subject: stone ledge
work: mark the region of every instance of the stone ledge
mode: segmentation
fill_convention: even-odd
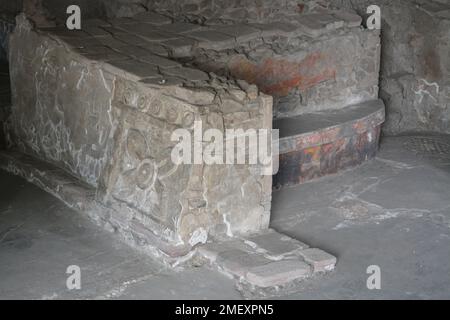
[[[374,100],[345,108],[341,110],[307,114],[291,118],[278,119],[274,123],[274,127],[280,130],[280,170],[274,178],[274,188],[298,184],[355,166],[374,157],[377,151],[381,125],[385,118],[384,103],[380,100]]]
[[[368,128],[378,126],[384,122],[385,118],[385,108],[382,100],[372,100],[354,105],[338,110],[330,110],[314,113],[305,114],[293,117],[277,119],[273,123],[274,129],[279,129],[280,145],[280,153],[282,154],[296,150],[299,148],[307,148],[329,143],[341,138],[348,137],[354,135],[356,130],[359,133],[365,132]]]
[[[208,261],[211,265],[241,281],[263,288],[279,286],[284,286],[295,281],[306,279],[314,274],[332,271],[337,261],[335,257],[317,248],[309,248],[306,244],[279,233],[271,229],[262,232],[238,238],[232,238],[228,240],[220,240],[216,242],[210,242],[197,249],[199,255]]]
[[[158,236],[128,214],[123,212],[120,213],[112,208],[108,208],[104,206],[96,200],[96,190],[90,186],[51,164],[22,153],[14,151],[0,151],[0,168],[13,174],[20,176],[59,199],[71,208],[81,213],[86,215],[98,225],[111,232],[117,232],[127,244],[134,248],[147,254],[161,258],[164,263],[171,265],[178,265],[180,261],[184,261],[186,257],[190,257],[192,249],[190,246],[179,246],[166,241],[162,237]]]

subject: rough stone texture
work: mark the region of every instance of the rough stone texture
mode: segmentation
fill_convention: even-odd
[[[298,19],[299,14],[316,14],[325,7],[338,8],[331,15],[341,21],[332,21],[329,16],[318,19],[303,19],[302,25],[309,36],[318,36],[321,31],[315,27],[321,24],[329,29],[340,28],[343,22],[345,27],[358,27],[361,23],[361,18],[341,9],[355,9],[359,14],[364,15],[367,7],[372,4],[380,5],[382,10],[383,58],[381,89],[381,96],[387,107],[387,121],[384,127],[385,134],[394,134],[414,130],[449,132],[449,122],[448,101],[450,86],[448,82],[449,49],[447,40],[449,27],[448,0],[401,0],[397,1],[383,0],[332,0],[312,1],[290,0],[261,1],[173,0],[166,1],[150,0],[100,0],[96,1],[78,0],[85,15],[116,17],[131,16],[144,10],[144,7],[164,13],[168,17],[212,26],[247,22],[256,24],[270,21],[280,29],[276,31],[272,28],[265,30],[266,25],[261,25],[265,36],[288,34],[292,29],[287,22]],[[280,111],[287,112],[295,105],[307,104],[305,94],[293,92],[291,96],[275,99],[275,105],[286,106]],[[44,7],[62,22],[66,15],[62,9],[75,1],[63,0],[43,0]],[[245,63],[252,69],[250,73],[255,73],[263,67],[255,64],[251,56]],[[5,9],[17,13],[18,7],[8,2]],[[362,61],[368,70],[374,69],[368,61]],[[184,57],[189,48],[182,49]],[[302,62],[294,59],[295,64]],[[286,64],[281,61],[281,67]],[[360,71],[357,76],[363,76]]]
[[[274,97],[274,115],[279,118],[314,111],[341,108],[345,106],[367,100],[378,98],[378,81],[380,50],[378,32],[359,29],[361,19],[358,15],[338,10],[327,10],[313,1],[280,1],[256,3],[250,1],[237,2],[193,1],[161,2],[147,1],[146,7],[157,12],[142,12],[130,19],[110,19],[112,26],[103,28],[116,39],[137,38],[164,45],[172,57],[191,58],[197,66],[206,71],[241,79],[257,85],[261,91]],[[116,0],[111,3],[132,6],[145,1],[128,1]],[[82,44],[85,40],[72,41],[74,45]],[[248,13],[242,15],[237,13],[243,10]]]
[[[255,235],[245,237],[245,242],[253,248],[273,258],[278,259],[294,254],[303,249],[308,248],[308,245],[299,241],[277,232],[272,229],[268,229],[267,231],[261,232]]]
[[[269,221],[271,186],[271,176],[261,176],[259,165],[173,165],[169,153],[175,142],[169,140],[173,130],[184,127],[192,132],[194,120],[203,120],[204,129],[213,128],[223,131],[228,128],[271,128],[272,100],[261,93],[249,99],[236,83],[213,75],[181,79],[183,72],[164,71],[182,67],[179,63],[159,56],[149,51],[144,55],[134,56],[122,51],[125,60],[106,61],[98,56],[110,54],[101,41],[112,36],[92,36],[84,32],[67,33],[56,28],[36,32],[21,15],[11,39],[11,65],[13,108],[8,133],[10,147],[55,165],[96,189],[96,202],[106,206],[114,212],[103,221],[117,231],[128,230],[138,243],[149,246],[157,240],[175,247],[184,246],[188,248],[205,241],[211,235],[233,235],[267,228]],[[107,23],[98,22],[90,24],[103,27],[114,36],[124,32],[121,24],[117,30],[107,29]],[[187,250],[165,250],[175,257]],[[172,83],[166,73],[179,77],[180,82]],[[88,58],[93,51],[98,53],[95,61]],[[237,101],[235,96],[243,96],[243,100]],[[233,110],[225,105],[232,102]],[[23,83],[35,84],[26,87]]]
[[[290,118],[284,118],[274,122],[274,128],[280,128],[280,140],[279,144],[280,160],[280,170],[274,178],[274,184],[275,188],[303,183],[310,180],[330,174],[334,174],[341,170],[355,166],[374,157],[378,149],[380,133],[380,127],[386,117],[382,100],[375,100],[331,112],[313,113]]]
[[[250,83],[256,84],[261,91],[274,97],[274,116],[280,118],[324,110],[339,109],[352,104],[378,98],[378,86],[380,54],[380,38],[378,32],[360,29],[354,21],[360,17],[350,14],[346,16],[341,12],[320,10],[320,13],[311,13],[287,17],[283,23],[276,22],[251,24],[251,28],[213,27],[235,38],[235,45],[226,36],[220,41],[200,45],[193,54],[195,62],[201,69],[245,80]]]
[[[397,134],[410,131],[433,131],[445,133],[450,133],[450,48],[449,44],[450,30],[450,2],[443,0],[401,0],[397,1],[379,0],[360,0],[356,1],[340,0],[330,0],[333,5],[341,7],[353,8],[362,14],[369,4],[376,4],[381,7],[382,15],[382,49],[383,65],[381,70],[380,97],[385,101],[387,114],[386,122],[382,129],[385,134]]]
[[[357,16],[323,9],[310,8],[309,13],[291,15],[282,22],[227,25],[224,21],[200,26],[189,19],[174,22],[174,15],[143,12],[132,18],[84,20],[86,28],[80,31],[69,31],[62,27],[35,30],[23,16],[19,16],[18,25],[11,37],[11,66],[13,106],[8,128],[9,147],[59,167],[95,190],[95,203],[108,208],[109,214],[101,217],[103,224],[124,234],[143,246],[155,246],[171,258],[187,254],[193,246],[207,241],[210,237],[237,236],[267,229],[269,224],[272,177],[261,175],[261,167],[257,165],[174,165],[169,156],[176,143],[169,138],[175,129],[183,128],[193,132],[194,120],[201,120],[205,129],[271,129],[273,115],[286,117],[320,110],[339,109],[349,104],[376,98],[378,93],[379,33],[357,28]],[[241,273],[254,266],[253,259],[282,259],[308,246],[291,239],[285,239],[269,231],[247,241],[259,248],[243,270],[235,260],[218,255],[217,259],[235,273]],[[368,133],[355,125],[355,133],[368,135],[370,142],[377,142],[378,132]],[[265,94],[274,95],[277,110],[272,112],[272,98]],[[293,166],[308,165],[302,160]],[[20,83],[35,83],[32,87]],[[255,276],[266,272],[260,269]]]
[[[299,253],[304,259],[308,263],[313,267],[314,272],[321,272],[330,271],[334,269],[336,262],[336,258],[324,251],[316,248],[310,248],[303,250]]]
[[[246,276],[248,281],[253,284],[260,287],[270,287],[283,285],[299,279],[306,278],[310,275],[310,266],[300,261],[290,260],[284,261],[277,261],[262,265],[250,268]]]
[[[203,245],[198,248],[198,253],[212,265],[242,282],[263,288],[281,286],[310,277],[313,272],[324,272],[333,270],[336,263],[335,257],[319,249],[309,249],[306,244],[279,233],[272,229],[269,229],[258,233],[231,240],[220,240]]]

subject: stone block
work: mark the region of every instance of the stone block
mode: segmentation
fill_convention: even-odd
[[[261,37],[270,37],[279,36],[288,37],[292,35],[297,31],[298,27],[294,24],[287,22],[275,21],[277,22],[259,23],[250,23],[249,26],[255,28],[259,29],[261,32]]]
[[[313,37],[317,37],[325,33],[327,29],[326,28],[326,24],[322,23],[321,21],[317,19],[317,16],[307,15],[300,15],[297,20],[298,22],[301,26],[301,32],[308,36]]]
[[[156,66],[152,64],[147,63],[129,59],[129,60],[110,61],[109,64],[119,69],[141,78],[148,78],[158,76],[160,75]]]
[[[104,37],[98,37],[96,38],[102,45],[107,46],[113,49],[118,48],[125,46],[126,46],[130,45],[126,43],[115,38],[111,36],[106,36]]]
[[[90,35],[93,36],[97,37],[98,36],[108,36],[111,34],[104,29],[103,29],[98,26],[83,26],[83,31],[84,31]]]
[[[273,257],[278,258],[289,255],[304,249],[308,248],[308,245],[301,242],[283,234],[277,232],[272,229],[268,229],[259,233],[245,238],[246,243],[250,245],[256,249],[261,251]]]
[[[322,250],[315,248],[309,248],[299,252],[300,256],[309,264],[313,267],[313,272],[321,272],[332,271],[335,266],[337,261],[336,257],[335,257],[328,253]]]
[[[214,27],[214,30],[219,32],[222,33],[233,36],[236,40],[238,42],[247,42],[251,40],[260,36],[261,32],[259,29],[250,27],[250,26],[243,24],[233,24],[235,25],[223,26],[218,26]]]
[[[223,270],[230,273],[239,278],[245,276],[250,269],[270,263],[272,261],[257,253],[250,253],[242,250],[236,249],[232,249],[234,250],[225,251],[218,254],[216,262]]]
[[[250,268],[246,274],[245,279],[252,284],[261,287],[271,287],[285,285],[290,282],[297,280],[306,278],[311,275],[311,267],[307,264],[299,260],[283,260],[267,263],[269,264],[260,265]]]
[[[168,48],[172,57],[177,58],[190,57],[192,54],[192,49],[194,45],[196,45],[197,41],[187,38],[177,38],[179,39],[170,40],[163,42],[162,45]]]
[[[145,41],[137,45],[149,51],[154,54],[164,57],[168,57],[169,55],[169,50],[163,46],[154,42],[147,42]]]
[[[181,66],[178,62],[168,59],[159,56],[151,53],[147,53],[149,54],[139,56],[139,60],[143,61],[149,64],[163,68],[168,68],[179,67]]]
[[[204,72],[197,69],[190,68],[186,67],[175,67],[177,68],[173,68],[163,69],[162,72],[164,75],[168,75],[177,77],[182,78],[186,80],[193,81],[202,81],[209,80],[209,75]]]
[[[331,12],[333,15],[339,19],[344,21],[344,24],[348,27],[357,27],[361,26],[362,22],[362,17],[361,17],[355,13],[348,12],[343,10],[336,10]]]
[[[233,48],[235,44],[235,37],[228,35],[212,30],[206,30],[204,31],[197,31],[191,32],[186,34],[187,37],[193,38],[199,40],[199,44],[198,45],[200,48],[216,50],[222,50],[226,49]]]
[[[179,36],[167,33],[161,32],[145,23],[138,23],[134,24],[121,25],[121,29],[123,29],[124,33],[134,34],[142,37],[149,41],[163,41],[178,38]]]
[[[252,251],[252,247],[249,246],[242,241],[238,239],[232,239],[234,240],[216,241],[207,243],[198,247],[198,253],[207,259],[212,263],[216,262],[219,255],[225,252],[230,251],[237,250],[248,253]]]
[[[133,20],[136,20],[155,25],[164,25],[171,24],[173,20],[165,16],[152,12],[143,12],[138,14],[133,17]]]
[[[205,28],[198,24],[189,23],[181,22],[173,22],[175,23],[165,25],[157,29],[161,32],[167,33],[166,32],[170,33],[179,34],[188,33],[194,31],[200,30]]]

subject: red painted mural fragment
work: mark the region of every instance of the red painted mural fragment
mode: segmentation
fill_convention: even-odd
[[[252,84],[256,84],[264,93],[279,96],[286,96],[291,91],[296,88],[303,90],[310,88],[324,81],[334,79],[336,74],[336,70],[330,66],[325,56],[321,53],[311,53],[305,58],[298,62],[280,58],[281,59],[269,58],[264,60],[260,63],[256,64],[243,57],[236,57],[231,60],[229,64],[229,69],[232,75],[236,78],[245,80]]]

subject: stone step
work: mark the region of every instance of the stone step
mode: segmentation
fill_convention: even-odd
[[[314,274],[332,271],[336,264],[336,258],[322,250],[315,248],[309,248],[306,244],[270,229],[252,235],[215,242],[210,242],[198,248],[198,253],[215,267],[241,281],[263,288],[279,286],[284,286],[297,280],[307,279]]]
[[[332,110],[279,119],[274,121],[274,128],[279,129],[280,143],[280,170],[274,178],[274,188],[298,184],[355,166],[374,157],[377,153],[381,125],[384,121],[385,117],[384,103],[380,100],[372,100],[338,110]]]

